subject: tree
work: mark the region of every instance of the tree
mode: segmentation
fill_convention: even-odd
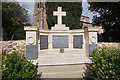
[[[111,2],[107,3],[109,2],[104,3],[106,2],[102,3],[104,2],[100,3],[99,1],[99,3],[95,3],[89,2],[90,5],[89,10],[95,13],[99,13],[100,16],[98,17],[99,16],[94,16],[93,21],[93,23],[98,25],[102,25],[105,30],[104,35],[103,33],[103,38],[104,40],[102,41],[116,41],[116,42],[120,41],[120,36],[117,34],[120,34],[120,14],[119,16],[120,8],[120,2],[115,2],[109,3]]]
[[[57,17],[55,16],[53,16],[53,11],[57,11],[57,7],[59,6],[62,7],[62,11],[66,11],[66,15],[67,16],[63,17],[63,22],[62,20],[63,24],[67,24],[65,25],[71,28],[69,29],[78,29],[82,28],[82,26],[80,22],[80,18],[82,13],[82,3],[74,2],[46,2],[46,4],[45,4],[47,9],[46,13],[47,11],[47,21],[49,29],[50,29],[52,25],[53,27],[56,23],[57,25]]]
[[[27,24],[29,20],[27,12],[28,12],[26,9],[21,6],[20,5],[19,3],[15,2],[3,2],[2,5],[2,20],[3,34],[4,37],[3,38],[4,40],[17,39],[24,39],[25,38],[24,34],[25,36],[24,32],[25,34],[24,30],[24,27],[22,26],[26,25],[26,22]],[[19,30],[20,28],[20,32]],[[19,35],[20,34],[22,35]]]
[[[1,41],[3,40],[2,31],[2,20],[0,20],[0,42]],[[2,4],[0,0],[0,19],[2,18]]]

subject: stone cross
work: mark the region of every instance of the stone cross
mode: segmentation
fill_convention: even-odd
[[[62,24],[62,16],[66,16],[66,12],[62,12],[62,7],[58,7],[58,11],[53,11],[53,14],[54,16],[58,16],[57,20],[58,24]]]

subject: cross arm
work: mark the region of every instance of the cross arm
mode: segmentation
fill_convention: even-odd
[[[62,16],[66,16],[66,12],[62,12]]]
[[[58,12],[54,11],[53,10],[53,15],[56,16],[58,16]]]

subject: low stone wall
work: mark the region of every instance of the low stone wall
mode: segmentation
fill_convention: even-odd
[[[0,51],[3,50],[9,52],[7,53],[12,53],[14,51],[18,51],[21,55],[21,53],[25,53],[26,56],[26,40],[14,40],[12,41],[1,41],[0,43],[1,47],[0,45]],[[112,42],[98,42],[98,47],[103,47],[103,46],[107,47],[111,47],[111,48],[115,47],[119,49],[120,49],[120,43]]]
[[[99,42],[98,45],[98,47],[105,47],[103,46],[108,47],[112,48],[115,47],[119,49],[120,49],[120,43],[112,42]]]
[[[12,40],[14,41],[10,40],[12,41],[4,41],[0,42],[2,46],[1,47],[2,50],[7,52],[8,53],[12,53],[14,51],[18,51],[21,55],[23,52],[26,56],[26,40]]]

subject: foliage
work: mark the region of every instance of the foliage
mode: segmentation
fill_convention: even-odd
[[[25,35],[24,32],[23,28],[24,30],[24,25],[28,23],[29,20],[28,15],[28,11],[24,8],[22,6],[21,7],[19,3],[15,2],[3,2],[2,5],[2,20],[3,34],[3,38],[4,40],[17,39],[24,39],[25,37],[24,36],[22,37],[20,36]],[[19,28],[21,28],[20,30],[19,32]],[[16,32],[17,29],[18,32]],[[22,35],[19,35],[20,34]]]
[[[57,7],[59,6],[62,7],[62,11],[66,11],[66,15],[65,18],[64,16],[62,20],[64,21],[62,21],[64,25],[65,23],[66,25],[67,26],[71,28],[69,29],[78,29],[82,28],[82,26],[80,22],[80,18],[82,13],[82,3],[81,2],[77,3],[79,2],[46,2],[47,16],[47,20],[48,26],[50,29],[52,25],[53,27],[56,23],[57,25],[57,17],[55,16],[53,16],[53,11],[57,11]]]
[[[120,14],[119,16],[120,8],[119,10],[120,6],[120,2],[103,2],[105,3],[101,2],[97,2],[93,3],[94,2],[89,2],[90,5],[89,10],[95,13],[99,13],[99,16],[94,16],[93,21],[93,23],[98,25],[102,25],[105,30],[105,33],[103,35],[103,40],[106,41],[118,41],[119,43],[120,39],[119,35],[116,34],[120,34],[120,25],[119,27],[120,23]]]
[[[88,67],[90,71],[89,72],[91,78],[95,80],[112,80],[114,79],[119,80],[120,78],[120,51],[116,48],[107,48],[105,47],[101,48],[99,47],[98,49],[94,49],[94,51],[92,53],[93,58],[92,59],[92,63],[90,63]]]
[[[0,79],[2,79],[2,54],[0,54]]]
[[[13,54],[3,54],[2,59],[2,78],[3,80],[6,79],[4,80],[13,79],[24,79],[28,78],[26,79],[31,78],[35,78],[37,75],[37,69],[38,65],[31,64],[33,63],[31,61],[27,61],[27,57],[26,59],[23,54],[21,57],[21,55],[15,52],[11,53]]]
[[[14,35],[15,35],[14,39],[18,39],[18,40],[26,38],[25,37],[25,32],[23,27],[19,27],[15,30]],[[22,24],[21,26],[23,26]]]

